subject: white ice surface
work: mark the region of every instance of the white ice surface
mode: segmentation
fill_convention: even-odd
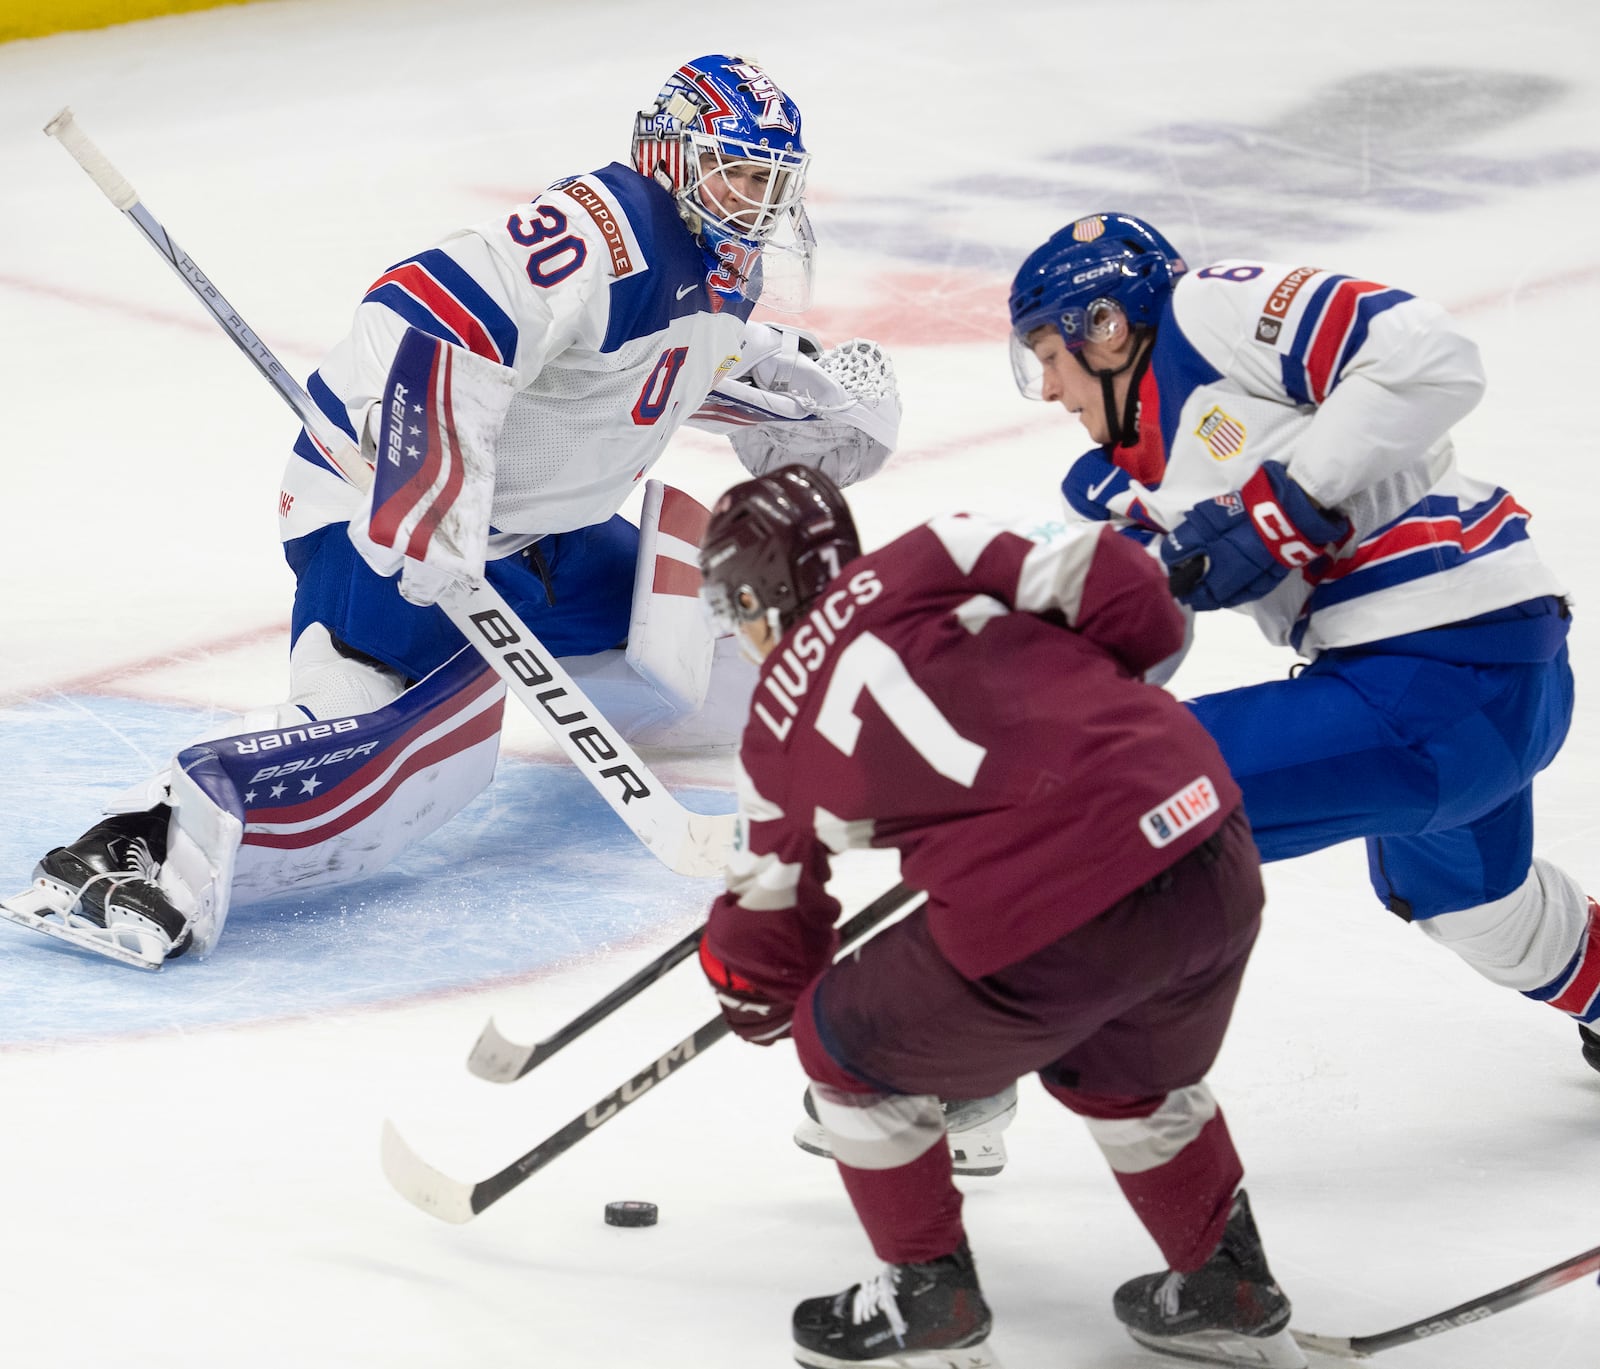
[[[1087,443],[1064,416],[1018,399],[1005,362],[1004,286],[1023,253],[1076,213],[1110,206],[1150,215],[1194,258],[1255,251],[1395,282],[1455,309],[1484,346],[1491,393],[1458,433],[1465,466],[1510,485],[1578,601],[1579,714],[1565,752],[1540,783],[1538,849],[1598,888],[1600,720],[1585,691],[1600,670],[1586,609],[1600,560],[1593,533],[1595,335],[1600,293],[1600,12],[1580,0],[1422,2],[837,3],[691,10],[641,4],[283,0],[0,47],[0,384],[6,422],[0,644],[0,865],[13,879],[210,716],[279,698],[290,579],[275,547],[276,478],[294,423],[133,230],[40,128],[64,103],[291,369],[309,371],[375,274],[458,224],[493,214],[557,176],[624,156],[631,112],[684,57],[731,46],[758,55],[801,103],[816,160],[813,216],[825,244],[816,325],[829,342],[863,332],[893,348],[905,403],[904,451],[854,499],[869,544],[948,507],[1047,515],[1062,468]],[[378,1129],[389,1116],[424,1157],[461,1179],[485,1178],[598,1099],[711,1012],[688,967],[525,1081],[500,1089],[469,1077],[462,1061],[487,1015],[524,1041],[550,1031],[693,925],[710,887],[663,874],[522,722],[491,793],[383,879],[334,899],[240,912],[213,958],[145,977],[0,929],[0,1363],[38,1369],[554,1365],[722,1369],[785,1364],[791,1304],[868,1273],[872,1261],[832,1171],[789,1144],[802,1082],[790,1050],[723,1045],[466,1227],[445,1227],[403,1204],[378,1172]],[[1375,1332],[1456,1303],[1600,1243],[1600,1083],[1558,1015],[1488,985],[1375,905],[1355,847],[1271,868],[1268,922],[1213,1082],[1229,1116],[1272,1258],[1305,1330]],[[1113,1285],[1158,1263],[1080,1125],[1026,1083],[1004,1175],[966,1183],[968,1218],[1007,1365],[1133,1369],[1158,1362],[1126,1340],[1108,1312]],[[1488,1321],[1382,1355],[1396,1369],[1592,1369],[1600,1360],[1600,1300],[1590,1279]],[[1186,694],[1283,673],[1290,661],[1226,619],[1212,622],[1173,687]],[[721,440],[687,434],[656,473],[708,499],[739,473]],[[663,756],[662,770],[716,807],[723,765]],[[620,1232],[600,1222],[608,1198],[657,1201],[658,1228]],[[857,902],[894,879],[892,865],[866,858],[841,867],[840,886]]]

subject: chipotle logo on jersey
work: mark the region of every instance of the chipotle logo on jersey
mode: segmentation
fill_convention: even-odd
[[[1314,276],[1320,268],[1300,267],[1290,272],[1272,291],[1257,324],[1255,332],[1256,340],[1269,344],[1275,344],[1280,336],[1283,324],[1295,297],[1305,282]]]
[[[575,200],[590,216],[605,237],[609,251],[614,275],[620,277],[631,273],[634,267],[627,243],[609,205],[593,188],[583,181],[579,180],[563,188],[563,192]]]

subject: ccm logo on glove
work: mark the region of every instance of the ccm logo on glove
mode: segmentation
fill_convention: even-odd
[[[1322,554],[1321,549],[1310,545],[1280,503],[1267,470],[1260,469],[1246,482],[1241,493],[1257,531],[1269,551],[1279,563],[1288,568],[1294,568],[1308,564]],[[1309,505],[1309,500],[1301,492],[1301,498]]]

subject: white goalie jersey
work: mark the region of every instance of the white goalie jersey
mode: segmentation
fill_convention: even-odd
[[[366,292],[350,330],[307,384],[317,405],[356,441],[370,440],[368,425],[400,340],[408,326],[443,339],[509,370],[513,395],[494,449],[491,557],[508,555],[540,537],[603,522],[617,511],[663,453],[672,435],[689,419],[730,432],[741,455],[757,472],[780,450],[783,460],[832,463],[830,473],[847,482],[875,471],[894,445],[900,409],[889,362],[872,343],[851,343],[828,354],[804,349],[795,331],[748,321],[751,303],[709,289],[704,258],[665,191],[620,163],[561,181],[509,214],[461,231],[385,272]],[[360,497],[330,469],[303,434],[290,461],[279,506],[281,535],[287,542],[356,515]],[[795,430],[787,443],[754,435],[777,427]]]

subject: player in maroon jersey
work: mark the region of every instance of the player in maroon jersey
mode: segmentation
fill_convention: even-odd
[[[1061,1103],[1083,1117],[1170,1268],[1123,1284],[1113,1309],[1136,1338],[1156,1348],[1236,1360],[1242,1344],[1265,1365],[1304,1364],[1286,1329],[1291,1305],[1271,1277],[1241,1184],[1242,1167],[1205,1077],[1218,1051],[1257,930],[1263,898],[1256,851],[1233,783],[1214,744],[1183,706],[1142,676],[1181,646],[1184,625],[1154,561],[1115,532],[1080,529],[1040,544],[977,516],[941,516],[864,556],[843,496],[819,473],[794,465],[731,488],[716,505],[699,556],[712,612],[764,659],[740,753],[740,838],[725,890],[711,908],[700,958],[733,1031],[763,1045],[792,1033],[846,1188],[885,1270],[842,1294],[801,1302],[793,1318],[796,1359],[811,1366],[946,1364],[952,1348],[974,1369],[995,1363],[987,1345],[991,1321],[963,1230],[939,1099],[991,1096],[1030,1070]],[[827,892],[831,852],[866,846],[898,848],[904,881],[928,894],[925,906],[831,968],[839,904]]]

